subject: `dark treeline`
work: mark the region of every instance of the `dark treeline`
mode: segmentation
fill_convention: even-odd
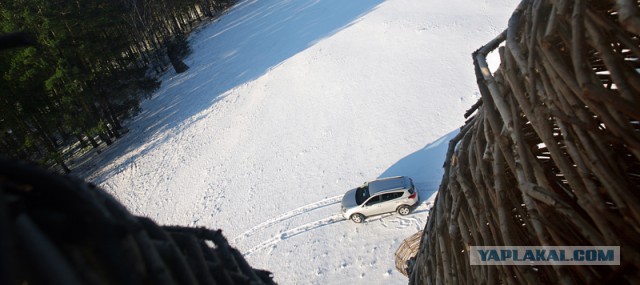
[[[234,0],[116,0],[112,1],[79,0],[10,0],[0,2],[0,35],[20,31],[27,33],[37,45],[0,51],[0,152],[13,157],[37,162],[50,167],[54,166],[66,172],[70,171],[65,162],[71,154],[70,149],[82,149],[97,148],[101,143],[110,144],[123,133],[121,121],[138,111],[139,99],[159,87],[157,75],[165,70],[171,62],[177,70],[186,66],[175,66],[188,51],[185,36],[201,21],[212,18],[225,9]]]

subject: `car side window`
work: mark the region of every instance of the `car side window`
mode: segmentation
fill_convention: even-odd
[[[376,204],[380,202],[381,202],[380,196],[379,195],[377,196],[372,197],[369,201],[367,201],[366,205],[369,206]]]
[[[395,199],[401,197],[403,194],[403,192],[394,192],[390,193],[384,194],[382,196],[382,200],[385,201],[387,201]]]

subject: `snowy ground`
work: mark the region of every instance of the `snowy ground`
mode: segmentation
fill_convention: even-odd
[[[254,267],[271,270],[280,284],[406,284],[407,279],[395,270],[393,254],[403,240],[423,227],[428,215],[427,197],[432,199],[441,179],[443,158],[449,140],[463,123],[463,113],[478,99],[470,54],[502,31],[517,2],[513,0],[449,0],[356,0],[246,0],[240,2],[222,18],[198,31],[190,39],[194,52],[185,62],[192,68],[184,74],[167,74],[159,91],[143,105],[143,112],[128,124],[129,133],[104,152],[80,167],[78,175],[96,183],[113,194],[136,214],[148,216],[162,224],[195,225],[221,229]],[[339,200],[343,193],[367,180],[394,175],[409,175],[416,181],[423,203],[413,214],[404,217],[389,215],[370,218],[362,225],[343,220],[339,215]]]

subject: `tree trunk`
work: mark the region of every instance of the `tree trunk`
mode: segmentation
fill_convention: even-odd
[[[83,138],[80,134],[76,133],[74,135],[76,139],[80,144],[81,148],[85,148],[89,146],[89,144]]]
[[[48,131],[44,128],[40,122],[40,120],[34,115],[32,115],[33,123],[34,126],[37,131],[39,136],[42,138],[45,143],[55,149],[59,147],[59,146],[55,139],[53,139]]]
[[[84,134],[86,135],[87,139],[94,149],[97,149],[99,146],[98,142],[94,140],[93,136],[92,136],[87,133]]]
[[[110,139],[108,135],[107,135],[103,132],[98,132],[98,135],[102,141],[106,143],[107,145],[111,145],[113,143],[111,139]]]
[[[167,47],[167,54],[173,67],[177,74],[178,73],[182,73],[188,70],[189,68],[178,56],[178,52],[174,43],[169,43]]]
[[[69,174],[71,171],[69,167],[68,167],[64,161],[64,159],[60,157],[62,155],[58,154],[55,154],[54,159],[54,160],[63,170],[65,174]]]
[[[106,115],[105,117],[109,123],[115,131],[122,129],[122,127],[113,108],[111,103],[108,99],[104,93],[100,97],[101,102],[103,106],[102,106]],[[115,136],[119,137],[118,135]]]

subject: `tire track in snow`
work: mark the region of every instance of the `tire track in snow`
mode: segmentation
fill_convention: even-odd
[[[347,220],[339,214],[336,214],[329,217],[305,224],[295,228],[286,231],[274,236],[252,248],[243,254],[243,256],[248,256],[255,252],[276,244],[280,242],[290,238],[310,231],[318,228],[336,223]]]
[[[381,218],[381,225],[386,228],[392,227],[390,225],[398,229],[403,229],[412,226],[414,226],[417,232],[421,229],[421,223],[417,218],[413,217],[394,216],[396,217],[387,221]]]
[[[333,196],[295,209],[285,213],[275,218],[270,219],[255,226],[234,238],[232,243],[235,244],[258,231],[269,227],[297,216],[318,209],[331,205],[339,203],[344,195],[339,195],[337,196]]]

